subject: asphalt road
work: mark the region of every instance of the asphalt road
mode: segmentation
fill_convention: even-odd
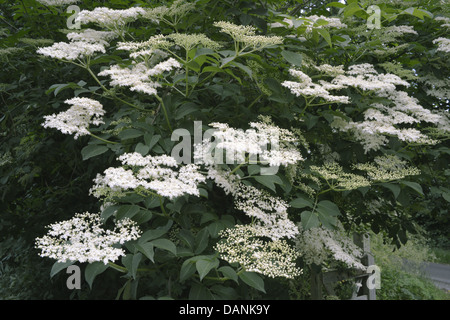
[[[438,287],[447,291],[450,291],[450,265],[427,262],[427,263],[424,264],[424,269],[425,275],[433,281]]]

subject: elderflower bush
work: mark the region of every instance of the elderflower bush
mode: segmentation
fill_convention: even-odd
[[[360,31],[362,24],[343,7],[340,16],[274,14],[267,10],[264,15],[246,15],[240,24],[230,17],[204,19],[207,3],[178,0],[157,7],[148,5],[119,9],[104,7],[82,10],[76,19],[84,29],[67,33],[67,40],[36,50],[40,57],[80,68],[86,77],[75,83],[53,85],[48,91],[56,96],[70,88],[75,97],[63,101],[73,107],[44,117],[43,126],[74,137],[83,146],[81,152],[84,161],[101,159],[104,169],[92,175],[92,183],[86,190],[98,203],[99,214],[81,216],[49,226],[50,232],[36,241],[42,255],[63,262],[102,262],[112,271],[122,273],[123,287],[119,293],[123,298],[129,287],[140,288],[131,294],[131,298],[169,296],[176,298],[250,298],[254,291],[246,294],[236,286],[246,286],[270,296],[270,288],[265,287],[265,278],[297,280],[311,265],[328,266],[338,261],[351,268],[364,270],[359,249],[351,242],[351,233],[369,230],[388,231],[397,243],[402,241],[411,199],[423,195],[423,188],[413,179],[423,173],[415,164],[409,148],[437,146],[449,131],[448,110],[438,104],[428,105],[414,90],[418,78],[410,67],[384,61],[385,52],[401,51],[391,43],[420,35],[413,27],[395,20],[383,30],[368,34]],[[103,268],[86,268],[91,280],[107,269]],[[436,88],[439,79],[428,78],[428,93]],[[372,37],[383,31],[385,42],[377,43]],[[378,197],[384,197],[383,208],[373,209]],[[99,226],[116,224],[113,232]],[[86,225],[77,223],[83,216],[87,219]],[[370,43],[368,54],[364,49]],[[278,281],[281,288],[286,282]]]

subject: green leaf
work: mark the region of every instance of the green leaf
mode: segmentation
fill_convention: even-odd
[[[254,179],[258,182],[267,187],[273,191],[276,192],[276,189],[275,184],[283,184],[283,182],[280,177],[279,177],[275,175],[264,175],[260,176],[253,176]]]
[[[160,227],[156,229],[151,229],[144,232],[141,236],[138,241],[138,243],[144,243],[154,239],[156,239],[168,232],[173,223],[170,219],[169,222],[164,226]]]
[[[400,193],[401,189],[397,184],[386,183],[382,183],[381,185],[386,188],[390,190],[393,194],[395,199],[397,198]]]
[[[281,54],[286,61],[293,65],[297,66],[301,66],[302,64],[302,54],[293,52],[291,51],[283,50],[281,53]]]
[[[305,198],[301,197],[299,197],[290,202],[290,206],[294,208],[298,208],[311,207],[311,208],[313,207],[313,203],[309,200]]]
[[[444,192],[443,191],[442,196],[447,202],[450,202],[450,193],[446,192]]]
[[[216,298],[214,296],[211,292],[207,287],[199,283],[194,283],[191,288],[190,292],[189,293],[189,300],[212,300]]]
[[[206,259],[198,260],[196,263],[196,268],[199,274],[201,280],[213,269],[218,267],[219,265],[219,261],[217,258],[214,258],[210,259]]]
[[[331,216],[336,216],[340,215],[340,212],[338,206],[332,202],[328,200],[323,200],[318,203],[316,208],[318,212],[322,212],[327,214]]]
[[[156,247],[166,250],[174,254],[175,256],[177,252],[175,244],[171,241],[167,239],[157,239],[150,242],[152,244]]]
[[[108,265],[103,263],[104,262],[94,262],[92,263],[87,265],[85,271],[85,277],[86,281],[89,285],[89,286],[92,290],[92,286],[93,282],[97,275],[98,275],[105,271],[108,267]]]
[[[118,136],[123,140],[136,138],[142,136],[143,134],[143,132],[139,130],[135,129],[126,129],[122,131],[121,131]]]
[[[135,150],[135,152],[139,153],[143,156],[146,156],[150,150],[150,147],[148,145],[144,145],[144,144],[140,142],[136,145]]]
[[[399,14],[404,14],[406,13],[414,16],[420,18],[418,19],[424,20],[424,17],[433,18],[433,14],[427,10],[411,7],[407,9],[406,9],[402,12]]]
[[[321,34],[320,35],[326,40],[326,42],[330,45],[328,46],[332,47],[332,44],[331,37],[328,30],[323,28],[322,28],[313,29]]]
[[[400,183],[411,188],[418,193],[423,196],[424,194],[421,185],[415,182],[405,181],[400,181]]]
[[[76,262],[74,261],[68,261],[66,262],[55,262],[52,267],[50,273],[50,278],[51,278],[61,271],[61,270],[65,269],[70,266],[74,264]]]
[[[224,266],[218,269],[218,271],[222,273],[224,277],[228,278],[238,283],[238,276],[235,270],[232,268],[228,266]]]
[[[103,210],[101,214],[101,218],[106,221],[110,217],[115,214],[115,213],[119,207],[120,206],[113,205],[115,206],[109,206]]]
[[[141,252],[149,259],[154,263],[154,247],[152,243],[144,243],[140,244],[136,244],[135,247]]]
[[[343,3],[339,2],[330,2],[332,3],[329,3],[325,6],[327,7],[331,7],[344,8],[347,6]]]
[[[140,207],[136,205],[122,205],[116,212],[116,217],[119,221],[120,220],[124,218],[130,218],[130,219],[140,211]]]
[[[106,146],[102,145],[96,145],[92,144],[94,145],[88,145],[84,147],[81,151],[81,153],[83,160],[87,160],[88,159],[99,155],[104,153],[109,150],[108,149]]]
[[[180,271],[180,281],[183,281],[187,279],[193,275],[195,273],[196,269],[196,264],[190,259],[186,260],[185,260],[182,265]]]
[[[244,272],[240,274],[239,273],[239,278],[245,283],[250,286],[264,293],[265,293],[264,284],[264,282],[262,278],[256,273],[252,272]]]
[[[248,169],[248,174],[251,175],[259,174],[260,172],[260,166],[258,165],[249,165],[247,169]]]
[[[318,216],[314,213],[310,211],[303,211],[301,214],[301,222],[304,229],[307,230],[313,228],[318,227],[320,224]]]
[[[208,228],[204,227],[201,231],[197,233],[195,240],[195,242],[196,248],[194,253],[197,254],[199,254],[204,251],[208,244],[209,233]]]
[[[249,67],[242,64],[238,62],[235,61],[230,64],[236,66],[242,70],[251,78],[252,78],[253,74],[251,69]]]
[[[319,202],[316,208],[320,222],[327,228],[332,229],[337,225],[337,218],[336,218],[340,213],[339,208],[333,202],[326,200],[322,200],[324,201]]]

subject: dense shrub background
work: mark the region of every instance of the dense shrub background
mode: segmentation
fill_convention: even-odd
[[[62,272],[50,279],[49,275],[53,262],[39,257],[34,247],[35,238],[44,234],[46,225],[72,217],[74,212],[98,211],[98,202],[87,194],[94,176],[105,169],[105,163],[113,163],[115,154],[106,154],[83,161],[81,151],[90,140],[86,137],[76,140],[55,130],[42,128],[43,116],[60,111],[64,100],[73,96],[73,89],[81,79],[95,85],[86,72],[70,64],[64,64],[36,55],[37,41],[66,41],[65,34],[59,30],[65,28],[68,13],[43,6],[33,0],[0,2],[0,58],[2,65],[0,76],[0,299],[113,299],[123,285],[114,270],[108,270],[99,276],[91,291],[85,282],[81,291],[71,292],[65,288],[65,276]],[[432,245],[449,248],[450,226],[448,206],[450,198],[448,160],[450,153],[448,137],[436,146],[402,146],[392,139],[389,152],[400,155],[421,169],[422,174],[413,180],[421,185],[420,193],[403,186],[398,197],[394,198],[390,189],[379,187],[366,194],[355,191],[328,197],[343,209],[349,209],[362,213],[356,221],[343,220],[345,224],[368,225],[398,246],[407,242],[407,234],[417,232],[417,225],[425,229]],[[276,75],[290,67],[288,63],[279,57],[277,50],[261,53],[265,63],[264,77],[273,73],[276,79],[247,79],[244,73],[238,73],[244,80],[242,85],[230,81],[220,88],[210,86],[206,94],[195,93],[192,98],[201,111],[179,121],[177,127],[188,127],[194,119],[206,122],[219,120],[237,127],[254,120],[257,114],[271,115],[277,123],[295,123],[294,112],[302,109],[277,83]],[[288,49],[302,53],[306,56],[315,56],[318,62],[333,62],[347,65],[356,61],[376,64],[395,60],[422,76],[432,73],[444,78],[449,76],[448,58],[433,50],[431,40],[445,32],[429,19],[407,14],[397,17],[395,24],[411,24],[419,33],[419,38],[392,56],[380,57],[371,53],[383,44],[357,35],[357,30],[349,31],[354,41],[346,45],[329,47],[326,39],[318,37],[306,46],[292,45]],[[278,12],[297,14],[303,10],[307,15],[338,13],[338,7],[325,7],[330,1],[197,1],[197,9],[201,14],[191,16],[179,26],[179,30],[204,32],[213,38],[217,36],[212,25],[213,21],[227,20],[240,24],[252,24],[265,33],[268,21],[274,21]],[[266,280],[266,296],[250,287],[239,287],[240,292],[224,291],[222,296],[248,298],[276,297],[282,299],[308,299],[308,271],[298,282]],[[308,110],[304,117],[305,121],[299,125],[310,143],[332,142],[334,138],[329,126],[329,117],[334,113],[330,107]],[[374,217],[365,213],[365,201],[384,197],[399,207],[397,216],[386,212]],[[368,160],[357,143],[343,139],[332,148],[344,159],[356,158],[361,162]],[[161,5],[167,1],[82,1],[82,9],[91,9],[98,6],[125,8],[135,5]],[[433,108],[433,104],[440,103],[448,109],[448,101],[438,102],[427,97],[422,87],[417,83],[407,91],[418,98],[424,107]],[[442,6],[440,0],[414,1],[416,7],[425,9],[433,14],[449,12],[448,5]],[[157,31],[155,26],[143,26],[139,21],[132,29],[150,36]],[[173,296],[186,297],[184,285],[173,284]],[[416,299],[422,289],[415,292],[405,292],[395,298]],[[146,286],[145,278],[141,278],[139,290],[145,293],[156,289]],[[60,83],[70,84],[59,92],[49,90],[51,86]],[[393,5],[386,3],[381,6],[387,10],[402,7],[396,1]],[[220,205],[222,194],[211,194],[212,202]],[[270,94],[255,90],[261,83],[271,90]],[[401,281],[395,273],[384,281]],[[164,284],[154,284],[163,296]],[[360,1],[364,9],[371,3]],[[337,38],[330,38],[336,44]]]

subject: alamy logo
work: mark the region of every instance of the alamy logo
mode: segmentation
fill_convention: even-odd
[[[81,289],[81,274],[80,267],[76,265],[70,265],[66,270],[66,274],[71,274],[66,281],[66,285],[69,290],[77,289]]]
[[[189,164],[193,163],[198,164],[207,163],[216,165],[225,164],[258,164],[261,166],[260,171],[260,175],[275,175],[279,169],[279,165],[270,165],[268,159],[268,154],[272,153],[280,149],[280,137],[275,134],[270,135],[260,134],[254,130],[230,130],[225,133],[220,130],[211,128],[202,133],[202,121],[194,121],[194,126],[193,139],[190,131],[186,129],[180,128],[174,130],[171,137],[171,141],[181,141],[174,146],[171,152],[171,156],[179,163]]]
[[[379,267],[375,265],[371,265],[367,267],[367,273],[371,274],[372,275],[368,276],[366,284],[368,289],[372,290],[373,289],[381,289],[381,272]]]
[[[368,7],[367,12],[368,14],[372,14],[368,17],[367,22],[367,28],[370,29],[380,29],[381,27],[381,9],[376,5],[372,5]]]
[[[81,29],[81,25],[79,21],[76,21],[76,19],[80,11],[81,11],[79,6],[75,5],[71,5],[67,8],[66,12],[69,13],[73,13],[67,20],[66,24],[68,29]]]

